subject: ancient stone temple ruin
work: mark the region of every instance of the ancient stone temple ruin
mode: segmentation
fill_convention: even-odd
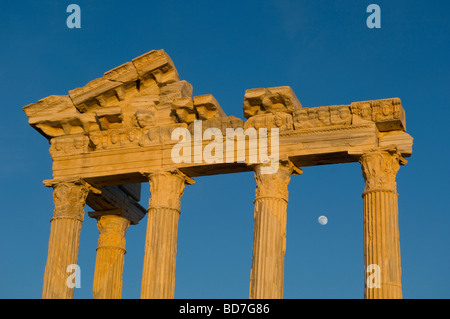
[[[171,59],[163,50],[149,52],[113,69],[82,87],[71,90],[65,96],[50,96],[24,107],[30,125],[49,140],[51,157],[53,161],[53,179],[43,181],[45,186],[52,187],[55,207],[51,221],[47,260],[44,276],[42,298],[73,298],[74,289],[67,285],[67,266],[77,263],[80,235],[86,204],[92,211],[87,214],[97,220],[99,235],[93,289],[93,298],[121,298],[126,231],[129,227],[136,224],[148,213],[141,292],[141,298],[174,298],[178,221],[184,187],[194,184],[195,177],[237,172],[254,171],[256,184],[254,203],[254,227],[253,260],[250,275],[250,298],[283,298],[284,266],[288,185],[292,174],[302,174],[301,167],[330,164],[355,162],[361,165],[365,186],[363,195],[364,211],[364,262],[367,269],[376,264],[381,270],[378,283],[371,284],[368,271],[360,275],[365,281],[365,298],[402,298],[396,173],[412,152],[413,138],[406,132],[404,111],[400,99],[395,98],[356,102],[350,104],[304,108],[290,87],[259,88],[246,90],[243,102],[244,119],[227,115],[212,95],[193,96],[192,84],[180,79]],[[140,205],[140,187],[142,182],[149,182],[151,195],[148,210]],[[272,148],[272,156],[258,156],[262,148]],[[214,149],[214,156],[202,156],[208,147]],[[258,140],[251,140],[254,133],[258,134]],[[275,164],[277,169],[267,170]]]

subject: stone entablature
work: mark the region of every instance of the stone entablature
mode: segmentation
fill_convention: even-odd
[[[54,179],[81,177],[89,178],[92,183],[97,173],[102,182],[98,182],[98,186],[111,184],[107,179],[109,167],[114,167],[114,175],[119,171],[129,183],[146,181],[139,172],[163,169],[168,166],[181,169],[194,176],[215,174],[206,162],[194,165],[169,163],[170,151],[177,142],[171,139],[172,133],[177,128],[188,128],[193,135],[194,121],[202,121],[202,133],[209,128],[219,128],[225,138],[227,128],[238,129],[278,129],[280,136],[280,158],[290,158],[296,165],[305,166],[358,161],[352,154],[380,146],[397,146],[404,157],[410,156],[412,149],[412,138],[406,133],[405,114],[399,98],[357,102],[346,105],[325,106],[304,108],[290,87],[260,88],[247,90],[244,95],[243,112],[246,121],[233,116],[227,116],[217,101],[211,94],[192,97],[193,88],[187,81],[180,80],[171,58],[162,50],[147,53],[105,73],[103,77],[90,82],[83,87],[71,90],[67,96],[51,96],[24,107],[30,124],[51,142],[50,153],[54,162]],[[237,172],[250,170],[247,166],[236,163],[232,169]],[[218,173],[222,172],[222,163],[216,163]]]

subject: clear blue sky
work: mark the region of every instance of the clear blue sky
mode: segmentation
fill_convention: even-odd
[[[405,298],[450,298],[449,247],[449,146],[450,30],[448,1],[302,1],[294,0],[272,1],[23,1],[2,0],[0,4],[0,61],[1,119],[0,193],[2,202],[0,230],[0,298],[40,298],[53,208],[52,192],[41,181],[52,177],[49,143],[29,126],[22,107],[50,95],[66,95],[70,89],[82,86],[114,67],[153,49],[164,49],[172,58],[181,78],[193,84],[194,95],[213,94],[227,114],[243,118],[242,105],[245,89],[290,85],[304,107],[344,104],[354,101],[400,97],[406,112],[407,130],[415,139],[413,155],[398,174],[399,211],[403,293]],[[304,168],[304,175],[291,178],[285,265],[285,298],[362,298],[364,285],[362,176],[359,163]],[[195,185],[187,187],[183,197],[179,228],[175,298],[248,298],[253,236],[253,205],[255,182],[251,173],[198,178]],[[127,253],[125,257],[123,298],[139,298],[147,218],[138,225],[130,227],[127,233]],[[86,215],[82,230],[78,264],[81,268],[81,288],[75,290],[75,298],[92,298],[92,285],[98,234],[95,221]],[[371,2],[381,6],[382,29],[368,29],[366,8]],[[81,6],[81,29],[68,29],[66,8],[71,2]],[[142,205],[148,207],[149,184],[142,184]],[[322,226],[316,220],[321,214],[329,218],[328,225]]]

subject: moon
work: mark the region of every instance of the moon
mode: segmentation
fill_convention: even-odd
[[[327,217],[325,216],[321,216],[318,218],[318,222],[322,225],[326,225],[328,221]]]

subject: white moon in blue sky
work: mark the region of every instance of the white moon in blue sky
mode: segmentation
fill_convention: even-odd
[[[322,225],[326,225],[328,221],[327,217],[325,216],[321,216],[318,218],[318,222]]]

